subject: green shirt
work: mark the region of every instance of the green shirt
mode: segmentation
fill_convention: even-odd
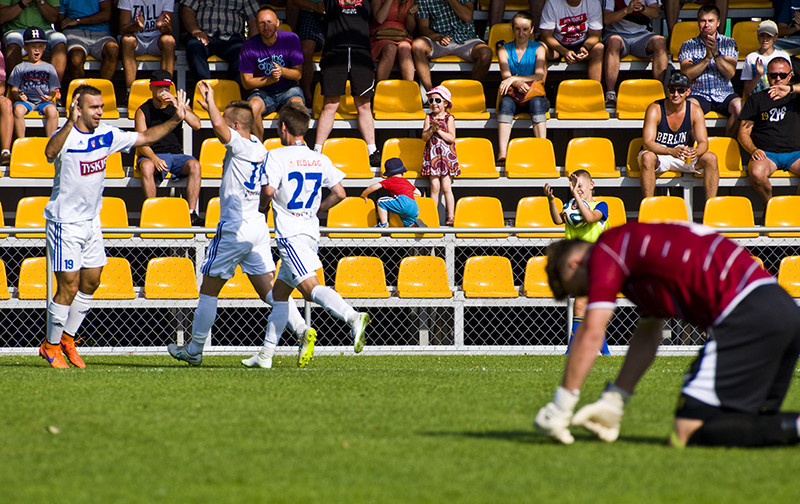
[[[591,210],[595,210],[598,205],[601,207],[597,209],[604,213],[604,217],[599,220],[592,223],[586,223],[582,226],[578,227],[574,226],[567,222],[565,228],[565,237],[568,239],[581,239],[590,242],[596,242],[600,235],[608,226],[608,205],[604,202],[592,201],[594,202],[587,202]]]
[[[4,33],[13,30],[24,30],[29,27],[34,26],[38,27],[44,30],[53,30],[52,25],[44,19],[38,6],[39,0],[34,0],[14,19],[2,25]],[[17,4],[19,0],[0,0],[0,5],[12,6]],[[46,0],[49,5],[59,8],[59,0]]]

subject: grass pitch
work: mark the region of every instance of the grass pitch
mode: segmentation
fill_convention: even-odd
[[[305,370],[296,369],[294,357],[278,358],[272,371],[241,368],[238,357],[208,356],[200,368],[191,368],[166,356],[88,356],[86,370],[51,371],[39,357],[0,356],[0,420],[0,503],[74,502],[89,503],[394,502],[610,502],[619,503],[684,502],[797,502],[800,498],[797,473],[800,468],[800,447],[765,449],[671,449],[665,443],[683,372],[690,358],[659,357],[627,408],[620,439],[608,445],[576,429],[576,444],[560,446],[532,431],[532,417],[551,397],[564,366],[562,356],[372,356],[317,357]],[[621,364],[622,357],[601,357],[583,392],[582,404],[594,400]],[[800,394],[794,386],[783,408],[800,411]]]

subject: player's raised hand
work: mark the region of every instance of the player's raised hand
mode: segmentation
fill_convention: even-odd
[[[75,93],[73,97],[72,103],[69,105],[68,120],[74,123],[77,123],[81,116],[80,108],[78,105],[80,94]]]
[[[564,444],[572,444],[575,440],[569,430],[570,421],[571,421],[574,408],[579,399],[579,392],[571,392],[563,387],[559,387],[556,392],[553,400],[539,410],[534,421],[534,426],[546,435]]]
[[[600,400],[583,407],[577,411],[572,419],[572,425],[581,426],[593,433],[603,441],[612,442],[618,438],[627,392],[613,385],[609,385],[603,393]]]

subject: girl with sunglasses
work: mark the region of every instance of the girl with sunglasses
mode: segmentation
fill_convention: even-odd
[[[446,225],[451,226],[454,220],[455,201],[452,189],[452,179],[460,174],[460,169],[457,158],[455,145],[456,131],[454,117],[448,112],[452,108],[451,93],[445,86],[437,86],[427,92],[428,100],[431,112],[426,116],[422,134],[422,138],[426,143],[423,153],[421,176],[429,176],[431,197],[438,206],[440,192],[444,193],[445,205],[447,214]]]

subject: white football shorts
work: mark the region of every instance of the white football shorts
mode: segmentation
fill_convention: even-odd
[[[99,215],[92,219],[73,223],[62,223],[46,220],[46,235],[48,250],[51,256],[54,271],[69,272],[77,271],[83,268],[96,268],[103,267],[107,262],[103,242],[100,219]]]
[[[216,234],[207,248],[204,262],[200,270],[204,275],[229,279],[233,277],[237,265],[241,265],[243,273],[250,275],[260,275],[276,271],[275,264],[270,246],[269,228],[264,220],[232,222],[228,221],[219,221]]]
[[[278,250],[282,263],[277,278],[293,288],[295,287],[305,279],[316,275],[316,271],[322,267],[321,262],[318,257],[318,243],[316,239],[306,235],[298,235],[287,238],[277,238]]]

